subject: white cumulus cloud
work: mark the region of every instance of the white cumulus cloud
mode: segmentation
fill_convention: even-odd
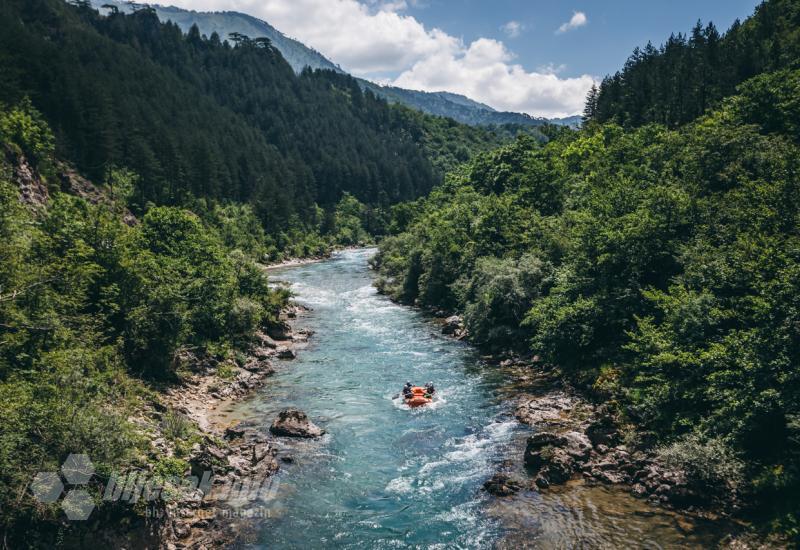
[[[573,15],[569,21],[563,24],[557,29],[556,33],[561,34],[574,29],[584,26],[588,23],[588,19],[585,13],[580,11],[575,11]]]
[[[425,91],[449,91],[463,94],[501,110],[513,110],[541,116],[563,116],[581,112],[585,95],[594,80],[588,75],[572,78],[561,78],[553,72],[527,71],[520,65],[513,63],[513,57],[502,42],[486,38],[480,38],[468,44],[438,28],[428,28],[405,10],[416,2],[411,0],[280,0],[161,0],[161,3],[201,11],[240,11],[265,20],[286,34],[314,48],[352,74],[377,81]]]
[[[589,74],[571,78],[560,78],[550,66],[541,71],[528,72],[521,65],[512,63],[513,57],[501,42],[482,37],[456,53],[443,53],[421,60],[408,70],[403,72],[393,83],[398,86],[428,91],[446,90],[462,94],[487,104],[499,110],[523,112],[538,116],[555,117],[568,116],[577,113],[582,109],[587,91],[595,81]]]

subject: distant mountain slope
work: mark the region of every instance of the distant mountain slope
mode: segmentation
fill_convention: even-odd
[[[116,5],[120,11],[130,13],[138,6],[147,5],[155,10],[160,20],[174,22],[186,33],[195,23],[203,35],[210,36],[216,32],[223,41],[233,33],[238,33],[252,38],[265,37],[269,39],[297,74],[305,67],[330,70],[343,73],[342,69],[315,50],[285,35],[264,21],[243,13],[230,11],[220,12],[199,12],[153,4],[143,4],[117,0],[92,0],[93,7],[100,9],[105,5]]]
[[[581,127],[583,120],[581,115],[574,115],[568,117],[548,119],[549,123],[564,126],[568,126],[576,129]]]
[[[172,21],[186,32],[195,24],[202,34],[209,36],[215,32],[224,40],[232,33],[239,33],[252,38],[265,37],[269,39],[298,74],[306,67],[344,72],[340,67],[315,50],[285,35],[266,22],[243,13],[229,11],[223,12],[200,12],[151,4],[147,4],[154,9],[162,21]],[[511,124],[524,127],[536,127],[549,123],[572,126],[579,125],[580,117],[571,117],[565,122],[560,119],[551,120],[513,112],[499,112],[487,105],[458,94],[444,91],[438,92],[426,92],[379,85],[363,79],[357,79],[362,87],[394,103],[399,103],[429,114],[448,117],[465,124],[480,126]],[[125,12],[133,11],[136,6],[145,5],[121,0],[91,0],[93,5],[97,8],[110,4]]]
[[[466,97],[448,92],[429,92],[410,90],[389,86],[381,86],[362,79],[358,79],[364,87],[385,98],[389,101],[403,104],[430,114],[449,117],[459,122],[475,126],[501,125],[510,124],[533,127],[545,125],[551,121],[547,119],[534,117],[523,113],[507,112],[499,112],[484,104],[477,102]]]

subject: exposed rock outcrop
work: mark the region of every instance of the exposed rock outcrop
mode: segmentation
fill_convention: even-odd
[[[483,484],[483,489],[489,493],[496,496],[509,496],[515,494],[520,491],[522,487],[519,482],[511,478],[506,473],[497,473]]]
[[[442,327],[442,334],[452,336],[458,339],[463,339],[468,335],[462,317],[455,315],[447,317],[443,322]]]
[[[268,336],[277,341],[284,341],[292,339],[292,331],[290,326],[286,322],[282,322],[269,327],[267,331]]]
[[[102,204],[110,206],[114,205],[114,199],[113,190],[107,187],[103,187],[96,185],[79,174],[75,169],[64,163],[56,163],[57,175],[60,181],[61,191],[78,196],[93,204]],[[126,208],[122,205],[122,219],[127,225],[132,226],[138,223],[136,217]]]
[[[191,475],[202,481],[198,490],[188,492],[163,505],[156,524],[161,546],[166,549],[223,547],[240,538],[254,527],[249,520],[225,512],[231,505],[231,491],[240,492],[242,488],[260,491],[257,498],[263,502],[263,491],[269,493],[272,483],[271,476],[280,468],[276,450],[270,438],[255,426],[241,423],[229,426],[226,421],[216,418],[215,412],[221,403],[248,395],[274,372],[273,359],[294,356],[296,347],[301,347],[311,332],[301,330],[302,338],[296,338],[292,327],[284,321],[279,327],[282,340],[279,345],[269,334],[259,333],[251,347],[241,350],[246,358],[237,362],[185,350],[174,359],[190,374],[184,375],[183,384],[166,390],[162,410],[156,411],[154,415],[162,415],[169,409],[178,412],[194,422],[202,435],[202,442],[195,443],[186,459]],[[162,437],[153,441],[154,451],[160,456],[172,456],[174,452]],[[300,306],[291,306],[282,313],[282,320],[289,318],[288,312],[298,313],[307,310]],[[320,429],[309,422],[307,432],[311,434]],[[226,377],[219,377],[221,366],[226,366]],[[210,480],[204,486],[203,479]]]
[[[556,484],[562,484],[574,477],[582,476],[587,482],[620,485],[627,485],[634,496],[647,499],[656,504],[679,507],[702,503],[703,497],[688,484],[686,474],[668,468],[659,462],[654,452],[633,451],[620,443],[621,437],[611,413],[603,407],[595,407],[586,401],[562,391],[554,390],[539,396],[528,395],[521,398],[515,414],[520,421],[539,430],[527,439],[524,455],[525,466],[533,477],[532,488],[544,489]]]
[[[49,198],[49,192],[42,178],[30,164],[25,156],[21,154],[17,154],[7,151],[6,156],[10,159],[13,169],[12,178],[19,188],[21,202],[36,208],[45,206]]]
[[[311,422],[305,412],[298,409],[289,408],[280,412],[270,428],[270,432],[275,435],[285,437],[314,438],[322,435],[326,432]]]

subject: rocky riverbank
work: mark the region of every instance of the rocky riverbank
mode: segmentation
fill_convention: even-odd
[[[692,530],[692,518],[716,519],[737,511],[735,493],[731,491],[713,495],[693,481],[686,472],[664,463],[655,448],[636,444],[635,427],[629,425],[621,426],[610,407],[592,403],[567,385],[556,370],[542,364],[537,356],[522,357],[512,356],[485,356],[486,360],[507,371],[512,385],[521,388],[509,391],[509,397],[515,402],[514,417],[535,431],[527,438],[517,457],[510,458],[483,486],[486,491],[497,497],[507,497],[522,491],[544,492],[554,487],[576,482],[592,485],[612,486],[617,490],[623,490],[650,505],[687,514],[675,516],[679,529],[688,532]],[[461,317],[434,310],[433,315],[440,319],[442,333],[461,340],[469,340],[469,334]]]
[[[511,449],[513,453],[484,484],[484,490],[495,497],[498,505],[491,507],[499,518],[509,518],[517,531],[531,519],[524,520],[525,510],[537,511],[528,503],[542,500],[559,502],[570,492],[577,494],[575,502],[580,502],[580,495],[589,492],[606,500],[609,510],[619,509],[622,516],[634,513],[638,518],[658,515],[665,527],[672,523],[675,535],[663,534],[675,544],[745,549],[785,548],[787,542],[776,537],[765,539],[740,518],[737,497],[730,488],[708,488],[682,470],[666,464],[656,448],[630,444],[629,426],[621,426],[607,406],[593,404],[561,382],[556,373],[526,362],[516,361],[510,366],[506,360],[506,368],[511,376],[523,381],[527,388],[517,396],[513,414],[519,422],[531,428],[532,432]],[[512,536],[499,547],[513,547],[520,541]]]
[[[700,507],[708,502],[691,482],[685,472],[666,466],[653,450],[636,449],[625,444],[610,412],[562,389],[556,389],[542,395],[522,395],[515,412],[516,419],[536,430],[527,440],[523,458],[526,467],[533,479],[532,485],[541,490],[580,477],[588,483],[599,483],[624,486],[636,497],[646,499],[650,504],[678,508]]]
[[[199,485],[158,506],[155,524],[161,546],[168,549],[189,549],[219,547],[238,540],[245,540],[252,531],[254,514],[252,506],[247,508],[247,514],[241,514],[239,507],[254,497],[263,501],[271,497],[271,477],[280,467],[272,437],[260,427],[229,423],[220,412],[233,403],[246,397],[265,383],[281,361],[289,361],[295,358],[297,350],[303,347],[312,333],[290,323],[308,312],[307,308],[292,304],[282,312],[280,325],[261,333],[239,361],[221,361],[187,351],[177,358],[184,366],[182,384],[165,390],[160,400],[164,410],[154,414],[163,420],[166,415],[176,415],[190,423],[196,431],[191,449],[183,459],[189,466],[191,476],[201,480]],[[158,434],[152,439],[153,454],[162,460],[178,455],[178,450],[165,433]],[[158,426],[161,433],[169,430],[169,424],[162,421]]]

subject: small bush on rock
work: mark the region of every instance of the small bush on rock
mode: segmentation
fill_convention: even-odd
[[[742,483],[743,479],[744,467],[742,462],[728,445],[720,438],[709,438],[693,433],[659,449],[658,454],[660,459],[669,467],[683,470],[691,481],[709,489],[718,490],[736,490]]]

